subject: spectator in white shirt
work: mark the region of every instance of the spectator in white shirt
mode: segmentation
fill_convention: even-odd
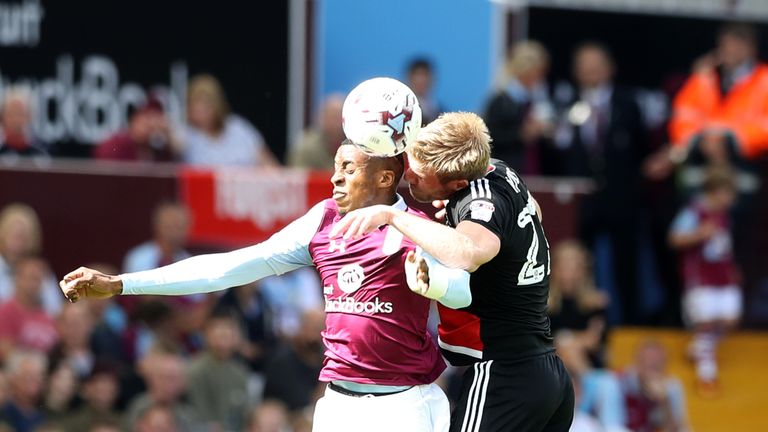
[[[278,164],[258,130],[244,118],[231,113],[223,90],[218,80],[209,75],[200,75],[192,79],[189,87],[187,111],[188,125],[182,130],[180,143],[182,158],[186,163],[203,166],[274,166]]]

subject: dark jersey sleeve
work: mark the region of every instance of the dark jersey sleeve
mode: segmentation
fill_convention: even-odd
[[[463,190],[461,195],[456,201],[456,205],[452,212],[454,226],[466,220],[479,224],[491,231],[498,237],[502,243],[508,240],[511,230],[511,224],[516,214],[513,203],[508,194],[486,178],[483,178],[470,182],[470,186]]]

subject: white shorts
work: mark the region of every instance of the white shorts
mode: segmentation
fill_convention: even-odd
[[[448,399],[440,387],[434,384],[415,386],[403,392],[384,396],[371,396],[355,397],[342,394],[327,387],[323,397],[318,400],[315,407],[312,432],[445,432],[449,431],[450,411]]]
[[[696,324],[720,320],[737,320],[742,315],[742,294],[740,288],[734,285],[730,285],[723,287],[702,286],[689,289],[684,296],[683,301],[684,314],[687,320],[691,324]]]

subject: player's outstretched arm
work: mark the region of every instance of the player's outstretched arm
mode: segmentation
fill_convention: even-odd
[[[469,273],[461,269],[447,268],[419,248],[415,251],[409,251],[405,263],[406,280],[410,289],[414,292],[425,297],[435,300],[447,307],[457,309],[470,306],[472,299],[469,283]]]
[[[313,263],[307,247],[322,218],[323,206],[321,202],[303,216],[290,224],[264,242],[253,246],[226,253],[200,255],[166,266],[151,270],[114,276],[108,275],[83,267],[68,274],[59,284],[64,294],[71,302],[85,297],[96,298],[104,298],[116,295],[182,295],[212,292],[249,283],[270,275],[281,274]]]

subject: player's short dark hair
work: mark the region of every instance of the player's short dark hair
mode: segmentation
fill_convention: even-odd
[[[408,65],[407,70],[409,75],[413,73],[418,70],[424,70],[431,74],[433,71],[433,67],[432,63],[428,58],[424,57],[418,57],[411,60]]]
[[[396,181],[395,183],[399,183],[405,171],[405,152],[390,157],[386,156],[376,156],[369,153],[364,149],[349,139],[345,139],[340,145],[342,146],[347,145],[351,145],[355,146],[369,156],[370,160],[376,164],[376,167],[391,170],[395,173]]]
[[[736,186],[734,176],[731,170],[723,168],[710,168],[705,174],[704,180],[702,184],[702,190],[707,193],[717,191],[723,189],[735,190]]]
[[[395,184],[399,183],[404,173],[405,169],[405,153],[401,153],[395,156],[387,157],[371,156],[371,160],[375,160],[379,168],[393,171],[395,176]]]
[[[756,27],[750,24],[741,22],[730,22],[732,23],[727,23],[721,26],[717,34],[719,38],[726,36],[732,37],[741,40],[754,46],[758,46],[759,36]]]

